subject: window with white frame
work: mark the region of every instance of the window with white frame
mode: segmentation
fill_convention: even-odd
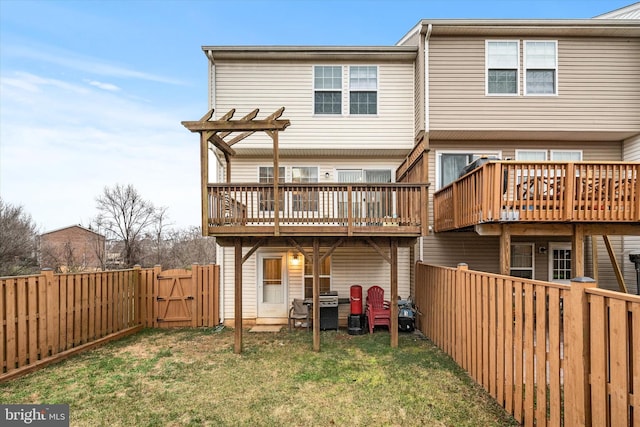
[[[324,115],[338,115],[342,114],[342,66],[314,66],[314,113]]]
[[[301,188],[292,192],[292,207],[294,211],[318,211],[318,193],[315,189]],[[313,183],[318,183],[318,167],[292,167],[291,171],[292,173],[292,183],[296,184]]]
[[[273,211],[275,204],[274,192],[272,186],[267,188],[260,188],[259,195],[259,203],[261,211]],[[264,167],[259,167],[259,183],[264,184],[274,184],[274,170],[273,166],[266,166]],[[278,183],[285,183],[285,167],[279,167],[278,170],[279,174]],[[280,200],[279,210],[283,211],[283,200]]]
[[[529,279],[534,279],[534,268],[535,264],[534,253],[534,249],[535,245],[532,243],[512,243],[511,248],[511,263],[510,274],[511,276]]]
[[[519,50],[519,41],[486,41],[486,94],[509,95],[518,95]]]
[[[350,109],[350,114],[355,115],[377,114],[377,77],[378,71],[376,66],[350,66],[349,71]]]
[[[500,157],[500,152],[487,152],[483,153],[465,152],[436,152],[436,170],[437,176],[436,185],[438,189],[446,186],[457,179],[464,168],[472,162],[482,157]]]
[[[550,150],[550,159],[553,161],[560,161],[569,162],[582,161],[582,150]]]
[[[557,41],[524,41],[525,95],[552,95],[557,94]]]
[[[547,161],[547,150],[528,150],[515,150],[516,161]]]
[[[327,256],[320,264],[319,273],[319,283],[320,293],[331,291],[331,256]],[[304,267],[304,294],[305,298],[311,298],[313,295],[313,266],[312,259],[305,258]]]

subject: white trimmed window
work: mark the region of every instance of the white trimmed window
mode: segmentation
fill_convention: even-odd
[[[582,161],[582,150],[550,150],[550,159],[553,161],[560,161],[569,162]]]
[[[322,115],[338,115],[342,114],[342,66],[314,66],[314,113]]]
[[[519,41],[486,41],[486,93],[490,95],[517,95],[519,91],[518,89],[519,57]]]
[[[547,161],[547,150],[528,150],[515,150],[516,161]]]
[[[500,158],[502,152],[482,152],[478,153],[459,151],[436,151],[436,188],[439,189],[444,187],[458,179],[463,169],[472,162],[482,157],[495,157]]]
[[[370,115],[377,114],[377,91],[378,87],[377,80],[378,70],[376,66],[350,66],[349,71],[350,115]]]
[[[511,248],[511,265],[510,274],[511,276],[529,279],[534,279],[534,267],[535,263],[534,252],[535,245],[532,243],[512,243]]]
[[[292,195],[293,211],[301,211],[305,212],[318,210],[318,201],[319,195],[317,191],[308,189],[302,189],[298,190],[293,190]],[[318,167],[297,167],[295,166],[291,168],[292,178],[292,183],[296,184],[313,183],[318,183]]]
[[[319,279],[320,294],[331,290],[331,256],[327,256],[320,264]],[[311,298],[313,295],[313,268],[312,259],[304,258],[304,294],[305,298]]]
[[[557,41],[524,41],[524,64],[525,72],[524,76],[525,80],[525,95],[553,95],[557,94]]]
[[[259,194],[259,200],[260,210],[269,212],[274,210],[275,200],[273,189],[272,187],[270,188],[261,188]],[[273,166],[265,166],[263,167],[259,167],[259,183],[264,184],[274,184],[274,170]],[[278,170],[279,174],[278,183],[285,183],[285,167],[279,167]],[[282,200],[280,200],[279,210],[282,211],[284,206]]]

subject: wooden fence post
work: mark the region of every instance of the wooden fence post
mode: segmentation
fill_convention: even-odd
[[[159,282],[158,277],[162,271],[162,266],[158,264],[154,266],[152,293],[151,297],[153,301],[153,308],[152,312],[147,314],[151,317],[150,323],[154,329],[159,327],[158,317],[159,315],[158,300],[157,298],[159,294]]]
[[[454,313],[455,319],[452,316],[452,320],[455,320],[452,337],[456,341],[454,346],[455,350],[454,359],[460,366],[464,366],[463,355],[463,341],[464,337],[461,335],[464,318],[469,313],[464,313],[464,310],[458,309]],[[459,263],[455,274],[454,293],[454,300],[449,302],[453,307],[453,303],[458,304],[462,304],[462,295],[464,295],[464,281],[463,272],[468,270],[468,264],[464,263]]]
[[[565,425],[569,427],[590,425],[590,421],[589,364],[590,333],[589,326],[588,299],[585,289],[597,287],[596,281],[588,277],[579,277],[571,280],[571,288],[564,309],[566,317],[564,326],[565,336],[565,353],[567,370],[565,377]]]
[[[142,294],[141,289],[141,265],[137,264],[133,266],[134,273],[133,277],[134,283],[133,295],[134,305],[133,303],[134,308],[133,325],[130,324],[129,326],[135,326],[139,325],[143,323],[141,316],[141,311],[142,303],[141,298]]]
[[[45,283],[47,306],[47,317],[45,322],[47,330],[47,349],[40,349],[48,354],[45,355],[52,355],[58,353],[59,351],[57,339],[59,336],[59,312],[58,289],[54,288],[54,271],[50,268],[41,269],[41,274],[44,279]]]

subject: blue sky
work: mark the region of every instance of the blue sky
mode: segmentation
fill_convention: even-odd
[[[99,0],[71,1],[0,0],[0,193],[6,202],[23,206],[43,232],[78,223],[85,225],[96,215],[95,199],[107,185],[133,184],[144,197],[158,206],[166,206],[172,223],[179,228],[199,224],[199,162],[198,137],[180,126],[181,120],[198,120],[207,110],[207,63],[201,45],[393,45],[423,18],[586,19],[631,4],[634,0],[490,0],[401,0],[245,1],[223,0],[205,1]]]

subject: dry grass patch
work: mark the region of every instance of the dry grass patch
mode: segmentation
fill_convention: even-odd
[[[370,425],[487,426],[518,425],[447,356],[428,341],[414,334],[401,334],[399,349],[389,348],[389,334],[384,332],[360,336],[351,336],[341,331],[322,331],[322,352],[312,352],[312,336],[304,331],[244,334],[244,352],[240,356],[233,353],[233,332],[229,330],[186,329],[182,330],[150,330],[78,356],[20,379],[0,385],[0,403],[70,403],[71,424],[79,426],[219,426],[223,425],[246,426]]]

